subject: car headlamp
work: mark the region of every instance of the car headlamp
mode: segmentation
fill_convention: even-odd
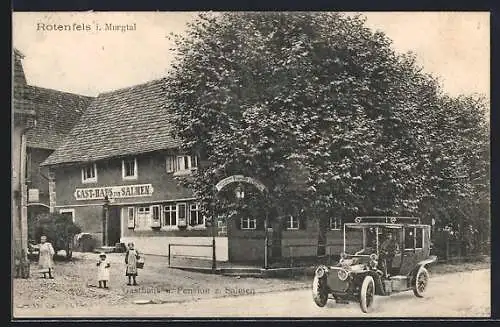
[[[370,255],[370,257],[369,266],[373,269],[375,269],[378,263],[378,261],[377,263],[378,258],[377,254],[374,253]]]
[[[341,269],[339,270],[338,271],[338,277],[341,281],[345,281],[348,277],[348,272],[346,270],[342,269]]]
[[[318,278],[320,278],[324,276],[325,274],[325,270],[321,267],[320,267],[316,269],[315,273]]]

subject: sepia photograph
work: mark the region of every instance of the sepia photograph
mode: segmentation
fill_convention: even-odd
[[[227,12],[12,12],[11,215],[12,318],[302,318],[489,318],[491,314],[490,71],[490,13],[477,11],[401,12],[252,11]]]

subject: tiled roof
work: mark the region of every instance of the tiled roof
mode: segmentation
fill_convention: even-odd
[[[36,148],[55,149],[61,145],[65,137],[70,131],[73,126],[77,123],[83,113],[89,106],[91,101],[95,98],[55,90],[32,86],[26,86],[25,98],[29,99],[32,103],[37,116],[37,122],[35,127],[27,131],[27,146]]]
[[[50,155],[42,165],[50,165],[66,163],[88,162],[120,156],[132,155],[177,147],[178,143],[172,138],[171,133],[170,115],[165,105],[164,79],[160,79],[143,84],[99,95],[81,117],[80,121],[76,124],[60,147]]]
[[[25,57],[18,49],[14,49],[13,54],[13,63],[12,72],[13,76],[12,83],[12,104],[15,115],[33,115],[34,106],[32,102],[27,98],[26,94],[27,84],[21,60]]]

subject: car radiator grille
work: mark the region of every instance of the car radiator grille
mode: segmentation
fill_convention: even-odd
[[[331,290],[334,291],[338,291],[345,292],[348,288],[349,284],[348,279],[344,281],[340,280],[338,276],[338,271],[336,270],[331,270],[328,279],[328,284]]]

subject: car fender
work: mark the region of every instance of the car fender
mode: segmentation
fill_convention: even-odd
[[[420,269],[420,267],[424,267],[429,264],[433,263],[437,261],[437,256],[433,255],[428,258],[417,263],[416,268],[416,270]]]
[[[413,280],[417,274],[420,268],[425,267],[428,265],[437,261],[437,256],[433,255],[426,259],[418,262],[415,267],[409,274],[410,277],[412,277],[408,279],[413,283]]]
[[[373,278],[375,285],[375,293],[378,295],[383,295],[385,294],[384,289],[382,283],[382,273],[381,271],[377,269],[378,270],[365,270],[357,272],[356,275],[355,279],[357,279],[357,284],[360,285],[366,276],[370,276]]]

